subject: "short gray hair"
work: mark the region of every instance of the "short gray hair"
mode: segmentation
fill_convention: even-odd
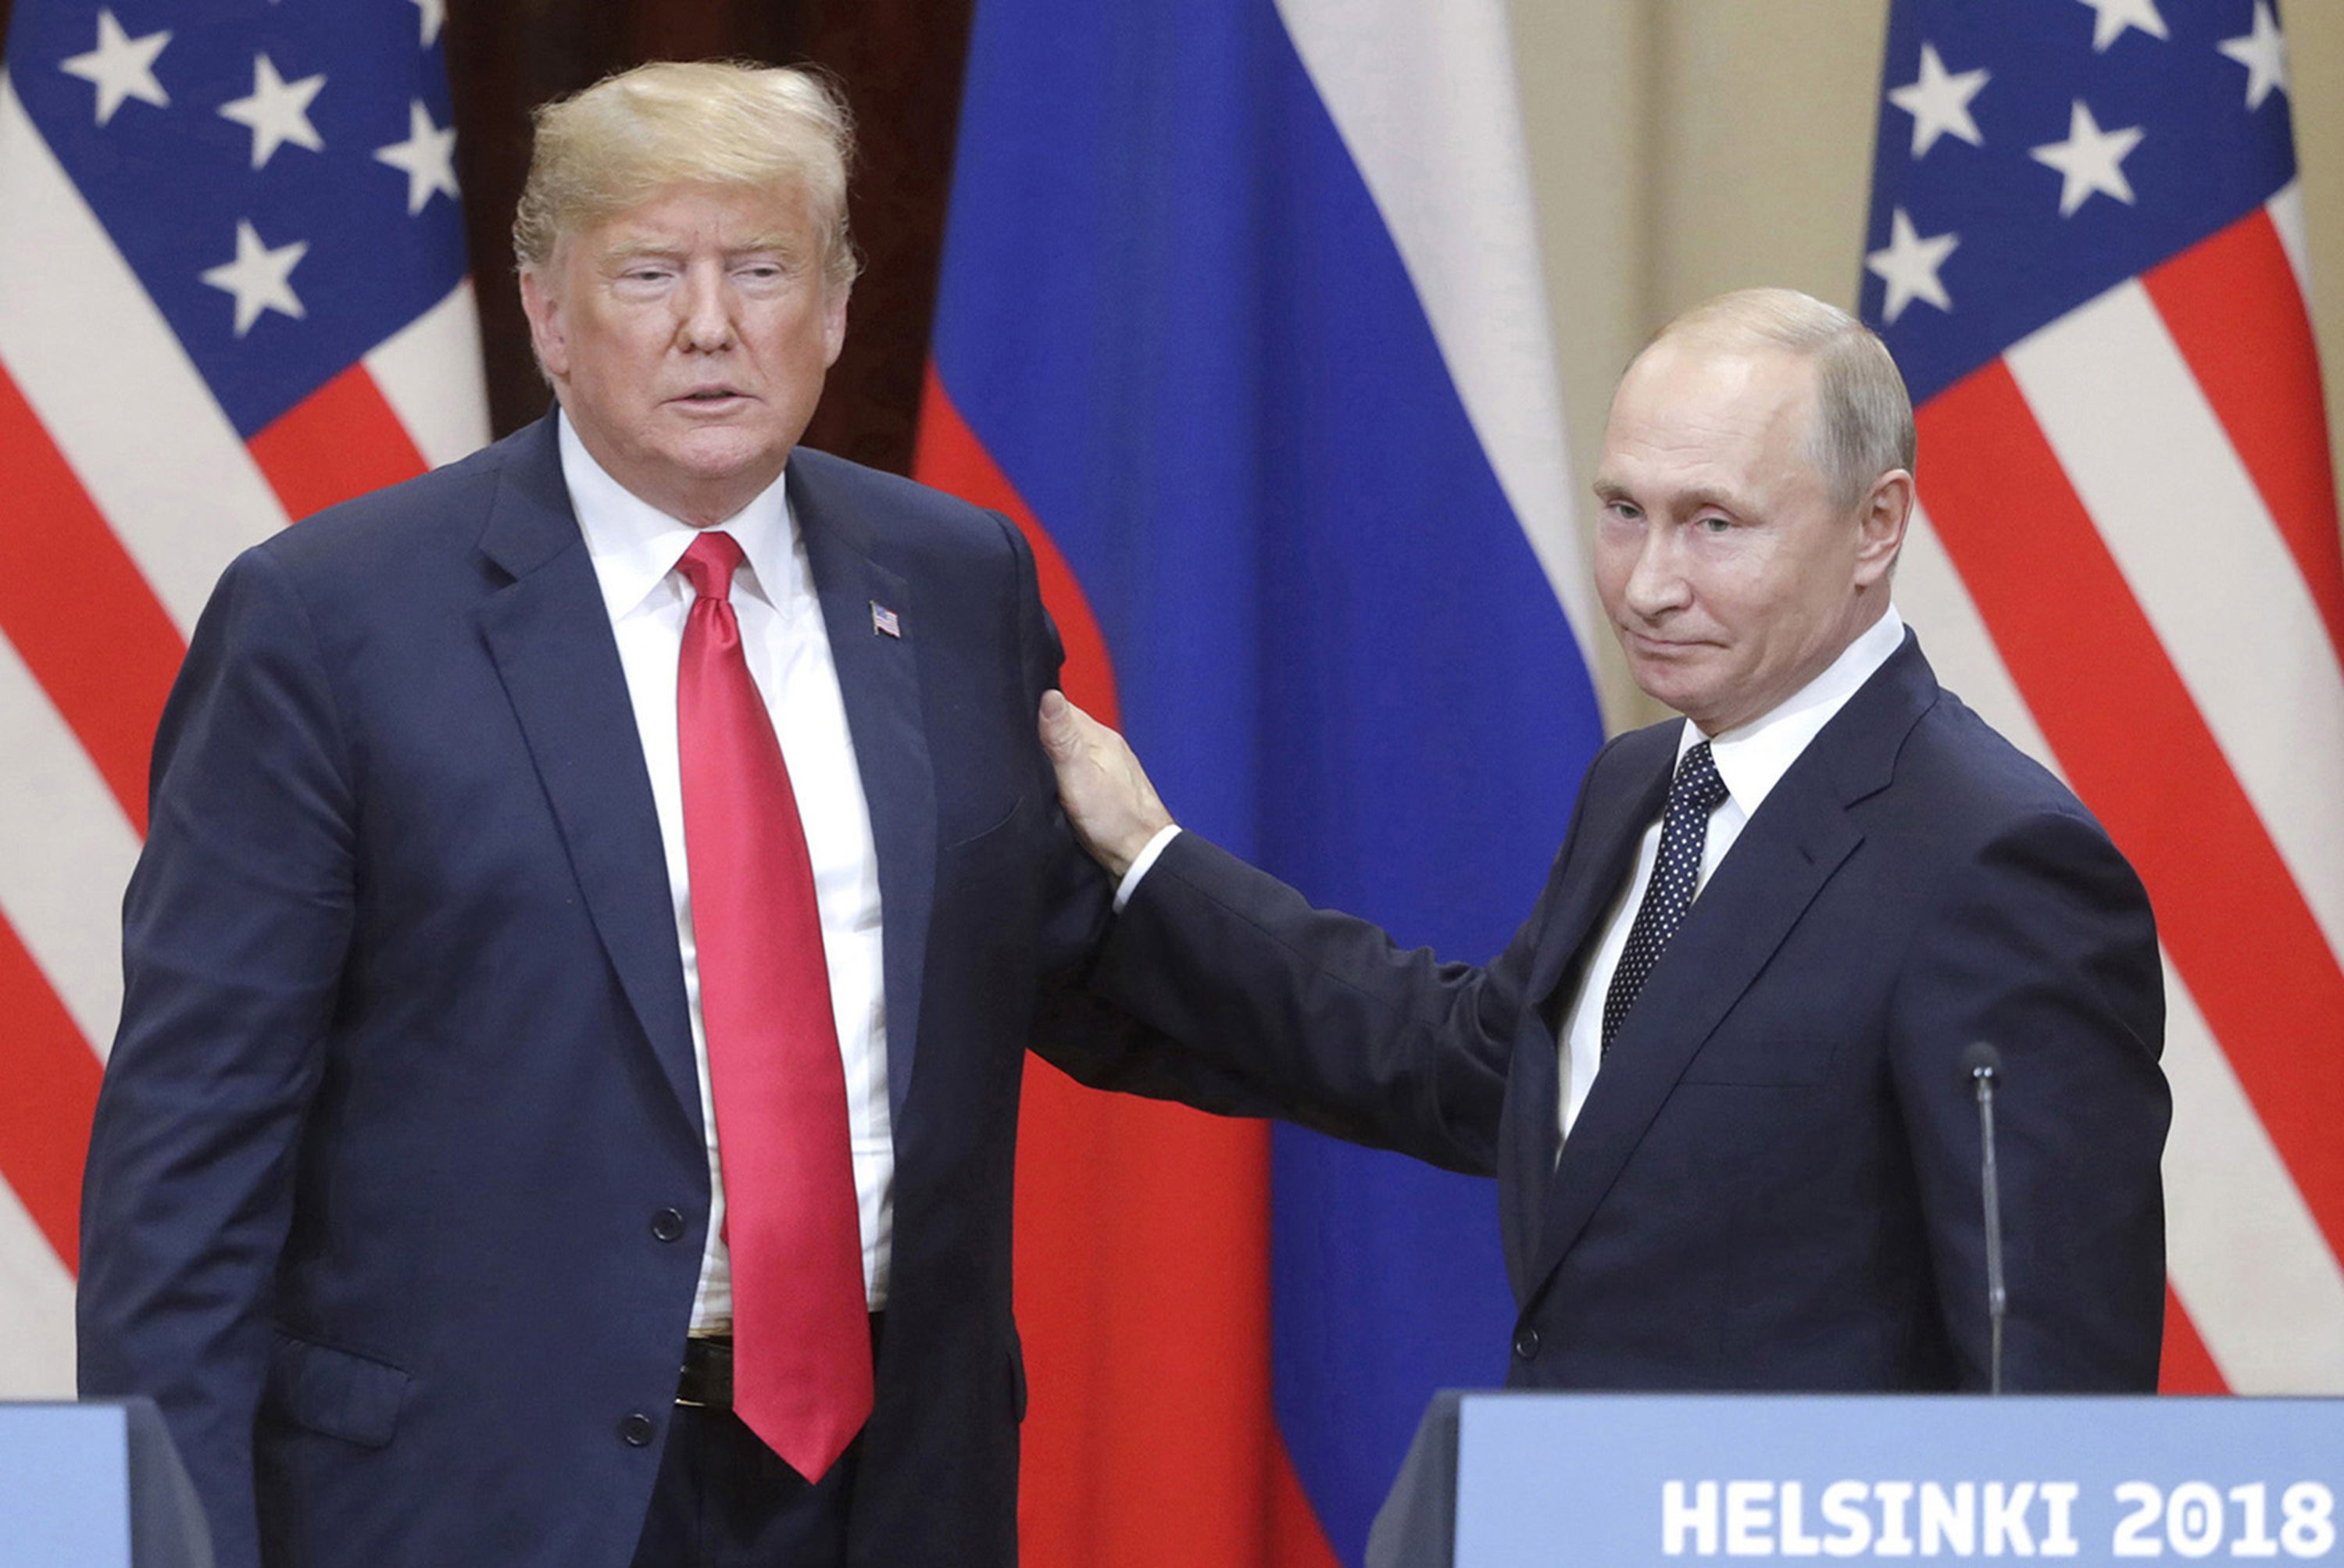
[[[824,74],[808,67],[769,67],[732,61],[648,63],[535,109],[531,163],[511,230],[515,253],[522,271],[548,268],[561,241],[682,184],[765,188],[794,186],[805,191],[821,241],[824,278],[833,288],[851,287],[860,267],[848,229],[845,190],[854,147],[852,119],[842,94]]]
[[[1917,440],[1908,389],[1887,348],[1873,331],[1841,309],[1792,288],[1759,288],[1727,293],[1684,312],[1661,329],[1652,344],[1681,339],[1728,349],[1778,348],[1812,362],[1815,368],[1818,408],[1809,451],[1836,505],[1853,509],[1884,472],[1915,468]]]

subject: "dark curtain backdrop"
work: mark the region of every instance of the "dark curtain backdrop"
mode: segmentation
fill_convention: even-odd
[[[500,436],[544,410],[549,394],[535,371],[514,284],[507,230],[527,163],[530,106],[643,60],[723,56],[778,63],[817,62],[841,77],[860,125],[861,155],[851,197],[852,224],[867,265],[853,298],[848,340],[806,439],[810,445],[908,473],[940,251],[971,0],[449,0],[446,39],[459,132],[458,156],[480,307],[492,420]],[[0,0],[0,37],[13,1]]]

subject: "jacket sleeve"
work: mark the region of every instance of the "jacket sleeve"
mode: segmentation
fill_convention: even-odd
[[[1615,739],[1591,762],[1568,831],[1536,904],[1506,946],[1485,966],[1444,962],[1429,949],[1403,949],[1381,928],[1354,916],[1313,907],[1298,891],[1185,830],[1168,844],[1113,922],[1082,984],[1090,1003],[1152,1043],[1151,1055],[1187,1075],[1185,1087],[1141,1088],[1222,1113],[1276,1117],[1356,1143],[1395,1150],[1465,1174],[1493,1175],[1510,1075],[1526,1031],[1535,1048],[1556,1049],[1550,1022],[1531,1017],[1550,1000],[1531,988],[1574,858],[1594,779],[1619,753]]]
[[[1506,1080],[1535,953],[1554,885],[1504,951],[1486,967],[1441,961],[1428,949],[1403,950],[1375,925],[1312,906],[1297,891],[1187,831],[1169,843],[1113,926],[1089,987],[1288,1120],[1475,1175],[1492,1173]]]
[[[208,1513],[218,1562],[226,1568],[251,1568],[258,1561],[252,1435],[271,1347],[270,1287],[290,1221],[299,1129],[321,1074],[324,1039],[352,931],[354,803],[347,751],[309,617],[278,563],[258,550],[230,566],[201,620],[163,718],[153,759],[150,833],[125,900],[125,1008],[101,1088],[85,1178],[77,1310],[79,1388],[86,1396],[149,1394],[159,1402]]]
[[[2170,1117],[2170,1094],[2157,1065],[2164,1019],[2161,966],[2147,892],[2106,835],[2082,813],[2044,812],[2016,822],[1991,838],[1947,888],[1903,962],[1893,1002],[1892,1068],[1911,1144],[1942,1310],[1966,1387],[1985,1387],[1989,1365],[1980,1128],[1974,1093],[1960,1064],[1974,1041],[1993,1044],[2003,1062],[1995,1104],[2007,1299],[2003,1386],[2014,1391],[2155,1391],[2159,1363],[2165,1280],[2160,1156]]]

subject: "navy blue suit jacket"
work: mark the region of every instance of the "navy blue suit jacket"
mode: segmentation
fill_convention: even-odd
[[[1187,833],[1172,843],[1117,921],[1092,985],[1302,1122],[1499,1179],[1503,1247],[1519,1310],[1508,1381],[1521,1386],[1637,1389],[1918,1390],[1983,1386],[1987,1369],[1978,1124],[1959,1058],[1974,1040],[1995,1043],[2006,1062],[1999,1138],[2009,1295],[2006,1382],[2016,1390],[2152,1390],[2157,1374],[2164,1289],[2160,1158],[2170,1103],[2157,1063],[2164,1023],[2160,964],[2145,890],[2074,795],[1942,691],[1912,637],[1826,726],[1756,811],[1652,973],[1557,1160],[1558,1027],[1669,785],[1680,729],[1673,722],[1618,737],[1592,763],[1542,897],[1505,951],[1481,968],[1399,949],[1372,925],[1310,908],[1299,895]]]
[[[158,1398],[209,1510],[222,1564],[623,1566],[640,1533],[672,1396],[711,1207],[688,1013],[658,824],[614,638],[562,481],[550,419],[459,464],[309,519],[237,560],[203,616],[157,737],[150,836],[126,898],[125,1014],[100,1097],[85,1193],[79,1314],[81,1388]],[[1085,951],[1105,913],[1102,877],[1071,847],[1034,729],[1036,701],[1060,661],[1024,542],[1005,521],[908,482],[800,450],[787,481],[821,598],[872,818],[883,892],[889,1084],[896,1158],[889,1321],[850,1526],[855,1563],[1012,1562],[1022,1369],[1010,1306],[1012,1159],[1022,1060],[1039,975]],[[901,637],[874,635],[873,602],[897,612]]]

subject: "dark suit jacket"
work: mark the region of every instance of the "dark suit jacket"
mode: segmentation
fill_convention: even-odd
[[[562,481],[550,420],[457,465],[308,520],[235,562],[201,620],[157,738],[150,835],[126,903],[126,1010],[99,1102],[85,1195],[79,1320],[82,1391],[157,1396],[207,1502],[223,1565],[625,1564],[642,1522],[673,1393],[711,1207],[687,1007],[656,815],[613,635]],[[1035,731],[1035,708],[1060,658],[1023,541],[1005,521],[911,483],[800,450],[788,482],[820,593],[873,820],[884,905],[888,1062],[895,1153],[892,1294],[851,1525],[855,1563],[1012,1562],[1017,1437],[1025,1391],[1010,1300],[1012,1158],[1022,1058],[1038,974],[1084,950],[1104,916],[1102,878],[1071,848]],[[901,639],[874,634],[873,602],[900,615]]]
[[[1094,987],[1306,1122],[1499,1178],[1504,1249],[1520,1310],[1509,1381],[1524,1387],[1918,1391],[1983,1385],[1987,1342],[1977,1116],[1958,1062],[1972,1041],[1992,1041],[2005,1058],[1999,1141],[2009,1295],[2006,1384],[2016,1390],[2152,1390],[2158,1365],[2164,1286],[2159,1158],[2170,1107],[2159,1069],[2163,988],[2150,906],[2131,870],[2075,797],[1940,688],[1912,638],[1826,726],[1749,821],[1651,976],[1556,1162],[1557,1026],[1666,793],[1680,730],[1674,722],[1619,737],[1594,759],[1544,894],[1510,946],[1485,968],[1443,964],[1347,916],[1314,911],[1293,891],[1184,833],[1140,884],[1094,975]]]

